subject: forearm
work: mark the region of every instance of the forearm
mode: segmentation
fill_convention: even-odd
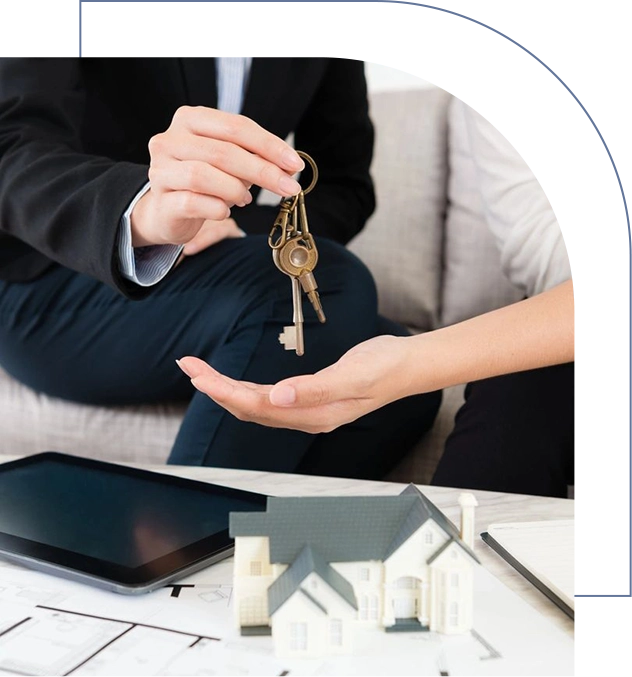
[[[454,325],[408,339],[411,371],[406,385],[411,393],[427,392],[484,378],[568,362],[574,360],[574,309],[572,280],[569,280],[548,291],[523,301]]]

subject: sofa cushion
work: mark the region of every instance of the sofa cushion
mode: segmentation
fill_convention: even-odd
[[[369,267],[377,282],[380,313],[417,331],[428,330],[436,325],[439,314],[443,228],[446,203],[447,161],[447,109],[451,96],[438,88],[429,89],[374,93],[370,99],[371,113],[376,129],[376,141],[372,171],[377,193],[377,209],[362,232],[348,245]]]
[[[500,250],[486,220],[483,202],[479,190],[475,164],[472,155],[464,114],[464,106],[454,98],[449,105],[449,146],[448,153],[450,169],[448,185],[448,205],[445,229],[444,264],[441,307],[441,325],[449,325],[514,302],[524,297],[525,292],[512,284],[502,271]]]
[[[77,404],[49,397],[34,391],[19,383],[0,369],[0,454],[15,455],[26,455],[50,450],[116,462],[131,462],[149,464],[160,464],[166,461],[185,410],[184,405],[165,405],[125,407],[100,407]]]

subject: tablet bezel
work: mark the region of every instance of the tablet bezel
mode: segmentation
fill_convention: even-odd
[[[150,590],[163,583],[191,572],[231,554],[234,542],[229,536],[227,528],[135,568],[128,567],[16,536],[0,531],[0,555],[36,567],[40,562],[43,569],[54,573],[59,570],[68,572],[67,578],[72,578],[72,572],[76,572],[78,578],[121,592]],[[122,475],[152,481],[165,486],[175,486],[194,489],[210,495],[222,495],[252,502],[252,510],[265,510],[267,499],[266,495],[183,478],[166,474],[54,452],[44,452],[39,454],[0,464],[0,475],[9,472],[13,469],[46,461],[52,461],[72,466],[89,468],[116,475]]]

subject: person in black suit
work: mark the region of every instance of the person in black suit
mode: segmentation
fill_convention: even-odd
[[[0,69],[0,363],[11,375],[38,391],[79,402],[120,405],[191,399],[169,462],[375,478],[382,477],[431,424],[439,404],[439,393],[406,398],[326,435],[273,429],[235,419],[203,394],[195,393],[173,361],[187,353],[199,356],[234,378],[269,383],[300,373],[312,373],[336,361],[349,347],[384,332],[403,336],[405,330],[378,317],[374,282],[364,265],[342,246],[360,230],[375,205],[369,170],[373,140],[362,62],[333,59],[255,59],[247,62],[241,85],[241,113],[217,110],[219,98],[230,99],[230,67],[222,72],[219,59],[2,59]],[[320,260],[316,273],[328,322],[322,326],[306,306],[306,353],[303,358],[282,350],[276,337],[292,316],[289,280],[274,267],[266,240],[277,209],[256,204],[260,185],[280,195],[295,194],[300,188],[292,176],[303,164],[283,139],[293,131],[296,145],[316,159],[321,176],[307,203],[310,225],[319,245]]]

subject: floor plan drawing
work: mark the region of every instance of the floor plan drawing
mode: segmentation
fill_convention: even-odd
[[[148,594],[137,596],[118,595],[19,567],[4,567],[0,560],[0,675],[126,675],[130,676],[219,675],[430,675],[564,675],[573,675],[573,641],[481,567],[475,582],[476,614],[473,631],[467,635],[447,637],[430,632],[408,633],[358,632],[355,655],[323,659],[276,659],[270,637],[241,637],[233,619],[232,560],[226,560],[184,580]]]
[[[248,665],[235,647],[228,647],[220,639],[155,627],[50,608],[36,607],[30,615],[12,624],[5,623],[0,634],[0,674],[37,675],[71,675],[75,674],[99,676],[118,675],[207,675],[222,674],[248,675],[257,664],[257,674],[277,675],[284,671],[279,662],[265,656],[259,656]]]

